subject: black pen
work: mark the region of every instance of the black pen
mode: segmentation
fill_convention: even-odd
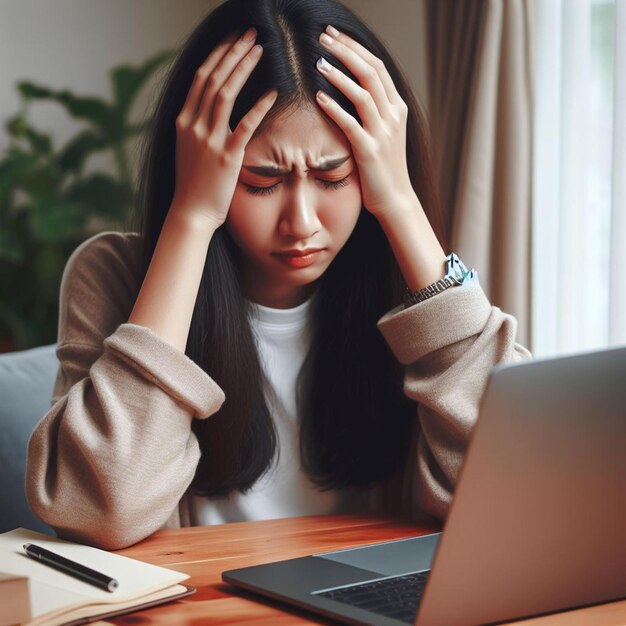
[[[23,547],[27,556],[68,574],[82,581],[93,585],[107,591],[112,592],[119,587],[118,581],[112,578],[41,547],[27,542]]]

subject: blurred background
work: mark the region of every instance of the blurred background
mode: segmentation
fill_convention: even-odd
[[[626,343],[626,282],[621,255],[626,241],[626,0],[344,0],[382,38],[403,69],[429,119],[441,193],[451,217],[450,247],[475,268],[491,301],[519,319],[519,340],[541,357]],[[67,257],[82,240],[102,230],[127,230],[127,218],[133,205],[141,141],[168,65],[192,29],[219,1],[203,0],[0,0],[0,351],[9,352],[55,343],[60,280]]]

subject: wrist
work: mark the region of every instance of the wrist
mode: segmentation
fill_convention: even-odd
[[[210,239],[216,231],[221,225],[209,215],[206,208],[200,209],[194,209],[184,204],[174,201],[170,207],[164,225],[167,224],[179,230],[204,236]]]
[[[445,269],[446,255],[437,238],[419,201],[416,198],[414,203],[398,203],[394,209],[389,211],[379,218],[379,222],[390,244],[407,285],[411,291],[417,291],[442,278]]]
[[[415,219],[415,217],[421,214],[425,215],[417,197],[412,200],[403,200],[394,202],[394,206],[384,211],[380,211],[376,216],[377,220],[384,231],[387,232],[396,228],[401,228],[403,223],[407,220]]]

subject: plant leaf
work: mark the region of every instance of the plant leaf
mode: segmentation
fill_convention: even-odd
[[[6,231],[0,231],[0,259],[3,259],[11,263],[17,264],[21,262],[23,258],[23,251],[19,240]]]
[[[59,242],[75,237],[77,232],[83,229],[88,215],[81,206],[61,199],[51,199],[46,202],[34,202],[31,206],[31,224],[33,232],[40,241]]]
[[[39,245],[35,254],[34,265],[36,272],[39,294],[47,291],[50,299],[58,293],[58,283],[62,274],[66,259],[60,247],[51,243]]]
[[[21,112],[14,116],[7,119],[5,123],[5,128],[8,134],[17,139],[24,136],[25,129],[27,125],[27,121]]]
[[[37,99],[55,101],[62,105],[72,117],[88,121],[105,133],[113,134],[117,139],[121,130],[117,113],[105,100],[95,97],[77,96],[67,90],[57,91],[45,88],[30,82],[23,81],[18,84],[18,88],[22,96],[30,100]]]
[[[31,126],[29,124],[23,111],[6,120],[5,127],[8,133],[16,139],[24,139],[28,141],[36,152],[47,154],[51,152],[52,146],[51,136],[41,133]]]
[[[31,196],[41,198],[47,200],[55,195],[59,185],[59,177],[53,161],[43,159],[39,158],[36,163],[29,171],[24,173],[22,179],[17,186],[21,188]]]
[[[17,86],[18,91],[23,98],[27,100],[44,99],[51,97],[54,92],[48,88],[36,84],[28,81],[20,81]]]
[[[171,51],[166,51],[153,56],[144,63],[137,67],[129,65],[116,66],[110,73],[113,92],[114,104],[121,118],[125,118],[132,104],[140,89],[146,81],[153,73],[155,69],[175,56],[175,52]]]
[[[22,151],[13,150],[6,159],[0,162],[0,201],[4,201],[8,196],[10,190],[19,186],[27,179],[30,173],[36,165],[39,157]]]
[[[52,151],[52,140],[50,136],[39,132],[28,125],[25,130],[25,137],[32,147],[34,152],[45,155],[50,155]]]
[[[133,201],[133,190],[127,185],[118,181],[107,175],[96,173],[88,178],[81,180],[66,190],[65,197],[68,202],[81,205],[90,213],[95,213],[109,219],[118,219],[125,216]]]
[[[88,157],[95,152],[99,151],[108,147],[109,143],[107,138],[97,134],[90,130],[87,130],[80,133],[64,146],[58,156],[58,163],[60,171],[67,173],[71,171],[81,171]]]

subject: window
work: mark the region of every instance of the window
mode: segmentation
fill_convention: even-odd
[[[532,348],[536,357],[601,348],[626,342],[626,266],[620,258],[626,243],[626,185],[620,178],[626,178],[625,141],[626,110],[624,94],[626,75],[625,51],[626,29],[625,23],[626,3],[612,0],[544,0],[536,4],[535,113],[533,160],[533,239]]]

